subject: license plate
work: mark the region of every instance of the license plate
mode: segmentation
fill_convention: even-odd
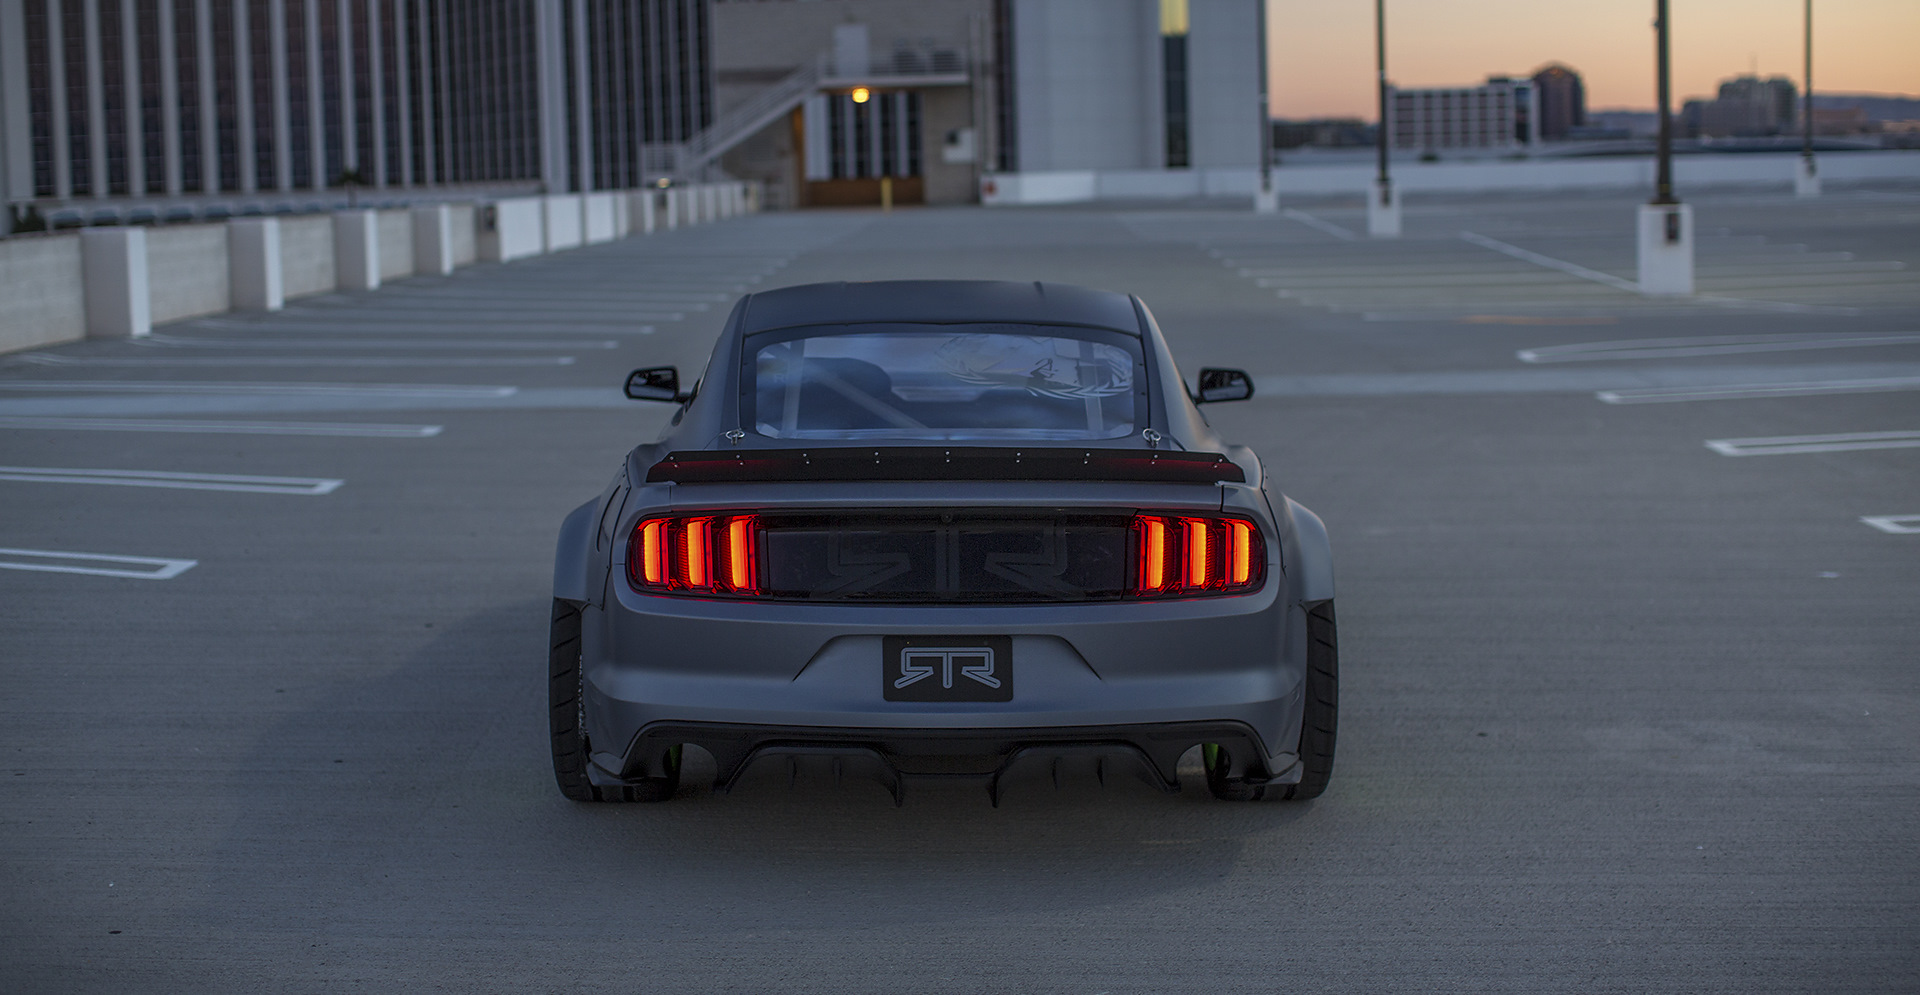
[[[888,636],[883,638],[883,698],[888,701],[937,702],[1006,702],[1012,699],[1011,638],[1004,636]]]

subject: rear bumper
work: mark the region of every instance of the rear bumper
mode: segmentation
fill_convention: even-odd
[[[1004,782],[1013,775],[1050,777],[1057,786],[1062,777],[1133,775],[1167,792],[1179,790],[1177,766],[1182,755],[1200,743],[1216,743],[1241,756],[1266,756],[1258,732],[1240,722],[1153,723],[1105,726],[1065,726],[992,729],[916,729],[902,728],[824,729],[820,727],[661,722],[644,727],[635,737],[622,770],[616,773],[596,761],[589,773],[596,783],[611,785],[644,774],[645,759],[660,757],[676,745],[696,745],[712,755],[717,765],[716,788],[728,791],[750,767],[762,762],[782,763],[795,777],[803,767],[828,771],[833,777],[868,777],[884,785],[899,804],[909,779],[962,779],[983,781],[996,805]],[[1299,779],[1297,762],[1271,778],[1281,783]]]

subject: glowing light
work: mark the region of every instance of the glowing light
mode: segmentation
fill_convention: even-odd
[[[728,551],[727,566],[727,586],[736,591],[750,591],[753,587],[752,567],[753,563],[752,533],[754,521],[751,516],[730,518],[726,530]]]
[[[1203,519],[1183,519],[1187,550],[1187,571],[1186,582],[1189,587],[1200,588],[1207,586],[1211,574],[1210,550],[1208,542],[1208,522]]]
[[[666,549],[661,535],[664,523],[658,519],[646,523],[642,526],[641,557],[644,582],[649,585],[657,585],[664,584],[666,579]]]
[[[682,534],[682,549],[685,565],[684,580],[688,587],[705,588],[710,584],[708,557],[710,546],[710,519],[699,518],[686,520]]]
[[[1251,577],[1252,563],[1252,526],[1245,521],[1233,521],[1229,523],[1231,534],[1231,572],[1229,578],[1230,583],[1234,585],[1242,585],[1247,583]]]
[[[871,91],[865,87],[855,87],[850,94],[852,100],[857,104],[862,104],[868,102],[871,97]]]
[[[1165,526],[1160,518],[1144,518],[1142,522],[1142,592],[1158,591],[1165,585]]]

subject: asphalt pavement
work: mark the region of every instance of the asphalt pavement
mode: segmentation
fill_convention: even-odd
[[[292,303],[284,312],[176,322],[141,342],[88,341],[0,359],[0,993],[113,992],[1858,992],[1920,991],[1920,194],[1914,187],[1835,189],[1814,202],[1768,193],[1698,195],[1699,297],[1648,299],[1631,292],[1635,197],[1570,195],[1412,199],[1400,241],[1367,240],[1359,200],[1302,201],[1265,218],[1215,205],[809,212],[764,215]],[[1254,374],[1256,398],[1207,409],[1220,430],[1264,454],[1285,491],[1324,517],[1335,549],[1343,683],[1338,762],[1327,794],[1304,804],[1214,802],[1194,778],[1175,796],[1129,782],[1013,785],[997,809],[978,788],[916,786],[901,809],[876,785],[751,776],[729,796],[713,794],[695,757],[679,797],[661,806],[580,806],[559,797],[548,765],[543,672],[553,544],[562,516],[601,489],[632,445],[655,437],[669,410],[619,396],[627,369],[672,363],[694,376],[737,294],[801,282],[930,277],[1056,280],[1141,294],[1186,368],[1236,366]]]

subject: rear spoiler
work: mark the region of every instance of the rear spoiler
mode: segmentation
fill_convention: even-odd
[[[1245,482],[1243,470],[1223,454],[1105,449],[970,447],[892,447],[886,448],[838,447],[812,450],[754,450],[671,452],[647,471],[647,482],[724,483],[773,481],[1076,480],[1194,483]]]

